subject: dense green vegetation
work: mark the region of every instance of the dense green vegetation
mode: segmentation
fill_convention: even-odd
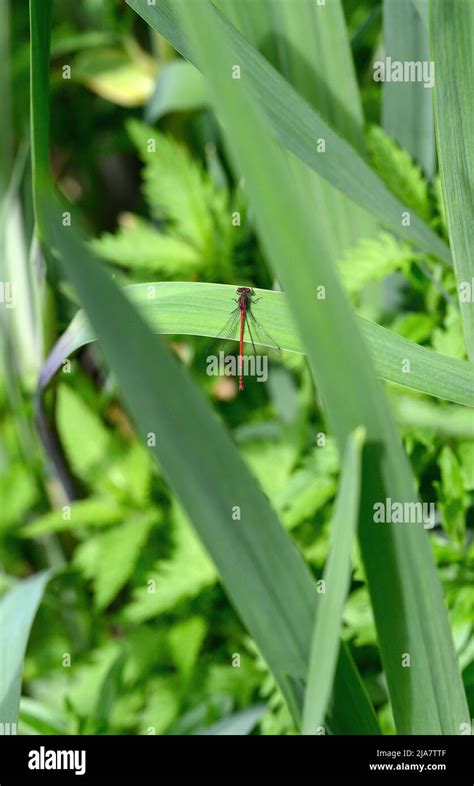
[[[399,0],[406,10],[370,0],[224,0],[184,2],[29,0],[31,5],[0,0],[0,62],[7,89],[0,121],[0,259],[2,347],[0,481],[0,722],[16,722],[21,686],[18,733],[76,734],[317,733],[463,733],[474,712],[474,443],[473,300],[460,299],[461,288],[472,278],[472,117],[461,99],[473,79],[468,37],[474,18],[469,2]],[[237,379],[206,374],[208,343],[229,316],[238,284],[262,290],[254,311],[284,350],[264,385],[250,378],[240,394]],[[438,69],[435,90],[374,82],[372,62],[384,56],[424,60],[429,49]],[[412,501],[417,497],[437,510],[433,523],[373,524],[373,506],[383,500]]]

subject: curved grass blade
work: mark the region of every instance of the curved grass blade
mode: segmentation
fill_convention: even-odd
[[[474,406],[474,370],[469,363],[444,356],[434,351],[416,344],[376,324],[359,317],[357,322],[371,351],[377,373],[381,378],[424,393],[468,406]],[[217,337],[233,303],[235,286],[193,282],[151,282],[124,287],[122,291],[138,309],[154,333]],[[261,300],[256,306],[258,317],[283,350],[304,353],[303,347],[283,293],[256,289],[256,294]],[[64,360],[84,345],[95,340],[94,332],[81,310],[76,315],[51,352],[41,372],[39,384],[44,388],[60,368]],[[410,373],[404,371],[407,367],[409,361]]]

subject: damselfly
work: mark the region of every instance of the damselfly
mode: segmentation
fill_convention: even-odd
[[[244,390],[243,356],[244,358],[244,342],[250,340],[254,355],[258,356],[256,345],[268,348],[272,357],[281,358],[281,350],[277,343],[256,318],[253,312],[253,306],[262,298],[256,298],[253,288],[248,287],[239,287],[235,290],[238,297],[234,301],[238,304],[232,311],[228,320],[215,339],[209,344],[212,348],[218,343],[224,342],[223,346],[227,347],[235,341],[239,341],[238,354],[238,366],[239,390]]]

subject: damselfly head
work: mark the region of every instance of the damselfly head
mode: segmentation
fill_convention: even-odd
[[[253,295],[254,294],[254,290],[250,287],[239,287],[236,289],[236,293],[240,295],[243,294],[249,295]]]

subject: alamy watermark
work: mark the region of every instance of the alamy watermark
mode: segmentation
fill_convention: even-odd
[[[3,304],[8,309],[16,307],[17,299],[17,287],[15,282],[0,281],[0,304]]]
[[[28,763],[29,770],[73,770],[76,775],[83,775],[86,771],[86,750],[60,750],[48,749],[44,746],[40,746],[39,749],[34,749],[29,752]]]
[[[0,736],[5,736],[17,735],[17,722],[0,722]]]
[[[394,502],[390,497],[383,501],[374,503],[373,508],[373,523],[395,523],[418,524],[423,524],[425,529],[431,529],[435,526],[436,520],[436,507],[434,502]]]
[[[474,303],[474,278],[471,278],[471,281],[461,281],[458,286],[459,297],[460,303]]]
[[[209,355],[206,360],[207,365],[206,372],[209,376],[224,376],[245,377],[247,376],[256,377],[258,382],[266,382],[268,378],[268,357],[264,354],[253,354],[243,355],[240,363],[240,358],[233,355],[226,355],[224,351],[220,351],[217,355]]]
[[[432,61],[400,61],[394,60],[390,57],[387,57],[383,60],[375,61],[373,65],[374,72],[373,77],[374,81],[379,82],[396,83],[407,82],[416,82],[423,83],[423,88],[433,88],[435,81],[435,63]]]

